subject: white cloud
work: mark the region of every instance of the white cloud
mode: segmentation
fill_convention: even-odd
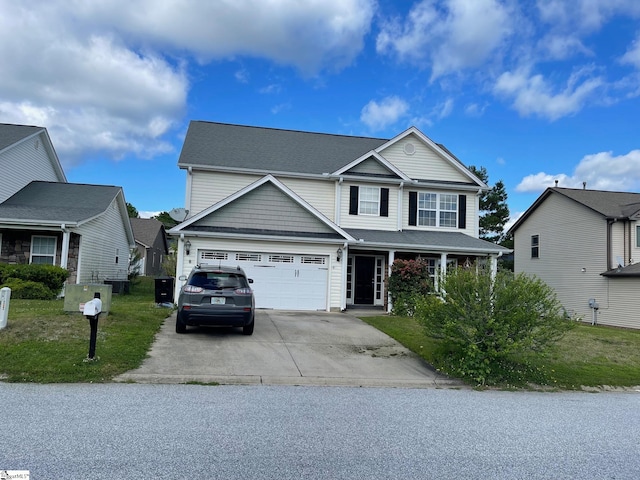
[[[618,14],[635,16],[640,15],[640,4],[635,0],[573,0],[569,2],[565,0],[537,0],[537,7],[541,19],[549,24],[569,30],[596,31],[613,16]]]
[[[506,232],[507,231],[512,227],[515,223],[524,213],[525,212],[511,212],[510,215],[509,219],[505,225],[503,230]]]
[[[396,96],[391,96],[383,99],[379,103],[373,100],[363,107],[360,119],[365,124],[373,131],[381,130],[395,123],[409,111],[409,105],[404,100]]]
[[[519,192],[539,192],[548,187],[554,186],[557,179],[559,187],[572,188],[582,188],[585,181],[587,188],[597,190],[620,191],[635,191],[640,189],[640,150],[633,150],[625,155],[614,156],[611,152],[603,152],[585,156],[580,162],[571,175],[563,174],[552,175],[542,172],[524,177],[515,190]]]
[[[630,64],[636,67],[636,68],[640,69],[640,34],[632,44],[626,52],[621,58],[620,61],[625,64]]]
[[[444,8],[437,8],[432,0],[423,0],[412,8],[404,22],[398,19],[394,19],[384,24],[377,38],[376,46],[379,53],[397,55],[401,61],[407,61],[424,66],[429,62],[432,69],[432,79],[464,69],[483,65],[511,33],[510,19],[508,9],[497,0],[447,0],[444,4]]]
[[[438,111],[438,116],[440,119],[448,117],[453,111],[454,104],[454,100],[452,98],[448,98],[446,101],[441,104],[440,104],[436,107]]]
[[[588,100],[592,99],[605,84],[604,80],[599,77],[592,76],[590,69],[581,70],[574,73],[570,76],[564,89],[557,92],[553,92],[553,86],[548,83],[541,74],[531,75],[527,69],[521,69],[514,72],[505,72],[498,78],[494,87],[494,93],[513,100],[513,107],[522,115],[526,116],[533,115],[542,117],[553,121],[561,117],[578,112]]]
[[[0,2],[0,122],[33,124],[47,127],[63,164],[69,165],[96,151],[118,159],[132,153],[147,158],[174,148],[164,137],[183,120],[189,89],[189,61],[195,58],[201,62],[245,55],[293,66],[308,75],[314,75],[322,69],[339,69],[351,63],[361,50],[376,7],[375,0],[332,0],[300,2],[296,0],[241,0],[230,2],[131,0],[108,0],[85,2],[58,0],[26,0],[19,2]],[[242,83],[249,81],[249,73],[240,68],[234,75]]]
[[[587,56],[592,56],[595,54],[584,45],[580,38],[574,35],[556,34],[550,34],[543,37],[539,43],[539,46],[544,53],[547,59],[556,60],[564,60],[569,58],[578,53]]]
[[[311,76],[323,68],[340,68],[350,64],[363,48],[364,37],[369,30],[376,6],[375,0],[314,0],[302,2],[295,0],[240,0],[220,2],[204,2],[197,0],[172,1],[142,0],[120,0],[98,2],[84,2],[77,15],[111,26],[115,25],[126,36],[181,51],[191,52],[202,62],[244,55],[263,58],[283,64],[294,66]]]

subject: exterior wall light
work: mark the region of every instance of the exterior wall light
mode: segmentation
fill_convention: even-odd
[[[340,248],[338,248],[336,254],[337,261],[340,262],[342,257],[343,250]]]
[[[187,239],[184,245],[185,249],[185,252],[187,256],[190,255],[191,246],[191,242],[188,240]]]

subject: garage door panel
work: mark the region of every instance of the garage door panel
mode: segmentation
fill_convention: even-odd
[[[327,305],[328,269],[326,265],[329,257],[320,255],[295,255],[288,253],[219,252],[207,251],[199,251],[199,258],[201,263],[218,264],[229,266],[240,266],[253,281],[251,286],[254,291],[257,308],[287,309],[294,310],[325,310]]]

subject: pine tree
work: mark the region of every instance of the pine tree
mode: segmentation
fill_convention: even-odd
[[[503,182],[500,179],[495,185],[481,195],[479,203],[480,213],[479,225],[480,233],[480,238],[495,243],[502,245],[510,240],[504,231],[504,227],[509,219],[510,213],[507,204],[507,193]],[[488,174],[485,167],[477,168],[471,165],[468,169],[484,182],[488,184]]]

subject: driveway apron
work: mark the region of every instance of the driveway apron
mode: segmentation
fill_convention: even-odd
[[[116,381],[132,381],[142,383],[185,383],[190,382],[234,384],[369,386],[426,388],[456,386],[462,384],[438,373],[421,359],[391,338],[350,314],[340,313],[257,310],[255,330],[253,336],[243,336],[240,329],[189,328],[187,334],[175,334],[175,314],[166,320],[156,338],[148,357],[139,368],[116,377]]]

